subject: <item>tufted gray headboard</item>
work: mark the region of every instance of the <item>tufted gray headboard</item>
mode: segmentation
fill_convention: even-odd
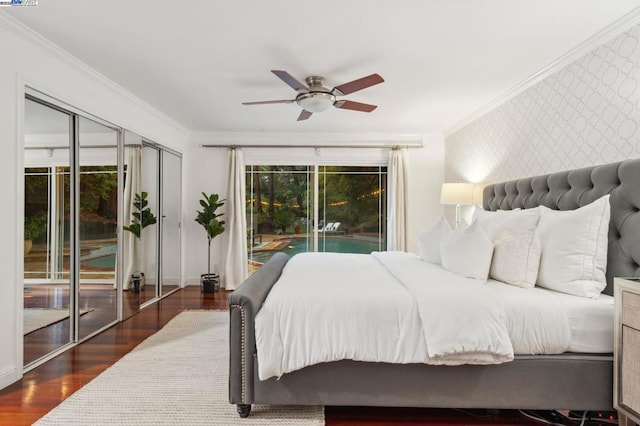
[[[611,217],[609,231],[607,274],[607,286],[603,293],[613,295],[613,277],[625,277],[640,276],[640,158],[620,162],[520,179],[486,186],[483,193],[483,208],[489,210],[524,208],[531,208],[541,205],[558,210],[572,210],[588,204],[606,194],[610,194]]]

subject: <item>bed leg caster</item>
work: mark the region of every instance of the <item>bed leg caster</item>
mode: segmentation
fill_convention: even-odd
[[[237,404],[237,409],[238,413],[241,418],[246,418],[249,416],[251,409],[251,404]]]

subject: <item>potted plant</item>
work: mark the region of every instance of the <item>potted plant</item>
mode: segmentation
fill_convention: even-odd
[[[41,236],[46,232],[47,224],[47,217],[43,215],[39,214],[35,214],[24,218],[24,255],[26,256],[30,251],[32,247],[33,240]]]
[[[158,223],[154,214],[153,214],[148,206],[148,193],[143,191],[143,192],[135,194],[133,204],[134,210],[132,213],[133,218],[129,226],[124,226],[123,229],[130,232],[139,240],[141,240],[142,232],[145,227]],[[130,287],[133,292],[137,293],[144,288],[145,282],[144,272],[135,270],[130,279]]]
[[[303,221],[301,219],[297,219],[294,223],[294,234],[300,234],[302,223],[303,225]]]
[[[215,292],[219,290],[219,275],[211,272],[211,243],[214,238],[224,232],[224,226],[225,222],[217,219],[224,213],[216,213],[217,209],[224,205],[225,200],[220,200],[218,194],[212,194],[208,195],[203,192],[200,204],[204,210],[198,212],[195,221],[203,226],[207,234],[208,247],[207,256],[207,273],[201,275],[201,292]]]

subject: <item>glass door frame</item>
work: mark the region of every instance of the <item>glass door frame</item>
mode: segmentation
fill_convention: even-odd
[[[249,161],[245,163],[245,174],[253,191],[254,179],[247,178],[249,174],[253,177],[253,173],[262,173],[256,169],[265,166],[278,166],[307,167],[307,187],[313,197],[306,196],[310,202],[308,215],[312,218],[311,240],[309,246],[315,252],[319,252],[321,233],[320,220],[325,218],[320,218],[320,205],[326,203],[326,190],[324,192],[325,200],[320,200],[320,185],[326,185],[326,167],[361,167],[378,168],[377,172],[368,174],[379,175],[378,189],[381,193],[388,180],[388,164],[380,161],[344,162],[330,160],[325,162],[311,161],[279,162],[269,161]],[[378,221],[378,229],[379,237],[378,246],[379,250],[386,250],[386,229],[387,221],[386,206],[388,201],[379,195],[378,210],[384,219]],[[252,241],[256,224],[252,223],[254,214],[250,214],[251,219],[247,218],[247,227],[253,230],[249,237]],[[348,174],[359,174],[354,171]],[[325,168],[323,172],[319,172],[321,168]],[[248,258],[252,259],[250,252]],[[384,178],[385,184],[381,183]],[[321,173],[323,178],[321,182]]]

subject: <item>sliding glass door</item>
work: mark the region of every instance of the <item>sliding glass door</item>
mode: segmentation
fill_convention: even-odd
[[[329,252],[366,253],[384,250],[386,246],[386,167],[338,166],[318,166],[318,186],[317,190],[319,195],[318,212],[319,221],[322,225],[318,233],[318,251]]]
[[[247,246],[250,272],[254,271],[277,252],[283,252],[290,255],[311,251],[354,253],[368,253],[386,248],[386,167],[380,166],[262,166],[247,166],[246,176],[247,216]]]

